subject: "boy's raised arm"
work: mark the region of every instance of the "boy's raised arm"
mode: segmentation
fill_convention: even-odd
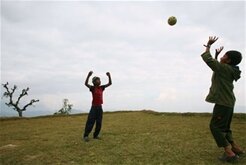
[[[209,37],[209,39],[207,43],[207,45],[204,45],[206,48],[205,52],[201,55],[204,61],[212,70],[216,72],[217,71],[219,70],[220,64],[218,61],[211,56],[210,49],[211,45],[218,40],[218,37],[214,36],[215,37]],[[222,49],[218,49],[217,51],[216,49],[216,54],[219,54]]]
[[[107,87],[111,85],[112,85],[112,81],[111,76],[109,72],[106,73],[106,74],[108,77],[108,84],[105,85],[105,87]]]
[[[85,87],[86,85],[89,89],[91,86],[89,84],[89,79],[90,77],[93,73],[93,71],[90,71],[87,76],[86,80],[85,81]]]

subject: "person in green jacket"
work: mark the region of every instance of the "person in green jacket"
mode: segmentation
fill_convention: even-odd
[[[218,147],[224,147],[224,152],[223,156],[219,157],[220,160],[230,162],[237,161],[240,155],[245,154],[245,152],[237,145],[233,139],[232,134],[230,127],[231,123],[236,99],[233,90],[234,87],[233,82],[239,80],[241,72],[237,65],[242,61],[242,56],[240,52],[233,50],[227,52],[220,58],[220,62],[216,60],[218,56],[223,49],[223,47],[216,49],[215,58],[211,57],[210,49],[211,45],[218,40],[218,37],[210,37],[206,45],[204,45],[206,48],[205,52],[201,56],[205,63],[212,69],[213,73],[212,78],[212,82],[209,93],[206,98],[206,101],[212,103],[216,103],[213,109],[213,113],[212,118],[210,124],[210,129],[213,136],[216,142]]]

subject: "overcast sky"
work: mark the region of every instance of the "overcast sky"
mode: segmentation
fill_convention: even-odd
[[[52,114],[61,108],[63,99],[67,98],[78,112],[88,112],[91,104],[91,94],[84,84],[85,79],[89,71],[93,71],[95,76],[101,77],[102,85],[108,82],[106,72],[111,72],[113,85],[106,89],[104,93],[104,111],[133,110],[149,109],[161,112],[211,112],[214,105],[204,101],[209,90],[212,72],[202,60],[200,55],[206,50],[203,46],[207,41],[209,36],[218,35],[219,39],[212,47],[212,54],[214,54],[214,49],[224,45],[221,55],[232,49],[242,52],[244,59],[239,66],[242,71],[242,77],[235,85],[235,94],[237,99],[235,112],[246,112],[245,64],[245,1],[216,1],[207,1],[203,2],[195,1],[164,1],[106,2],[100,1],[84,2],[49,1],[1,1],[1,83],[9,82],[10,86],[17,85],[20,93],[23,88],[30,87],[29,95],[22,100],[26,102],[33,98],[41,100],[34,107],[30,107],[27,111],[39,114]],[[167,21],[169,16],[176,16],[178,21],[175,26],[168,26]],[[4,97],[1,101],[1,115],[5,114],[7,108],[3,103],[7,101]],[[1,94],[5,91],[1,88]]]

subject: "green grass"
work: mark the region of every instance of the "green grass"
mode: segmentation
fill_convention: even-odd
[[[134,165],[139,164],[145,165],[150,164],[176,165],[180,164],[195,165],[210,165],[225,164],[218,161],[217,157],[223,153],[223,149],[217,148],[209,129],[210,114],[178,114],[142,112],[129,112],[105,113],[103,120],[103,128],[101,132],[102,140],[95,140],[91,139],[87,144],[81,140],[82,135],[87,117],[87,115],[59,116],[51,117],[26,118],[20,119],[15,118],[9,119],[0,119],[0,164],[21,164],[25,165],[54,164],[103,164],[107,165],[111,164],[115,165],[120,164],[130,164]],[[246,147],[246,119],[245,114],[235,116],[232,122],[232,130],[237,141],[243,148]],[[238,164],[246,164],[246,158],[240,160]]]

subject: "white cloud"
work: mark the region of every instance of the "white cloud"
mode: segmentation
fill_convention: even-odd
[[[157,100],[160,102],[176,101],[177,101],[178,97],[177,99],[177,92],[175,88],[164,88],[166,89],[162,89],[160,92],[159,96]]]

